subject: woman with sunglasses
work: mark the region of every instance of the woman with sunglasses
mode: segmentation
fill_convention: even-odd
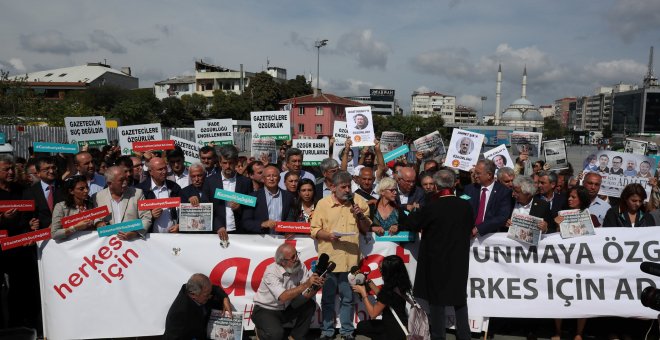
[[[67,238],[78,231],[84,230],[92,228],[93,224],[93,220],[87,220],[81,221],[72,226],[64,229],[60,220],[64,217],[74,215],[87,210],[93,208],[91,200],[88,195],[89,189],[85,176],[74,176],[67,179],[64,184],[65,196],[64,201],[57,203],[54,207],[51,228],[51,238],[58,240]]]
[[[375,304],[371,302],[368,296],[366,287],[363,285],[352,285],[353,291],[359,294],[367,312],[371,320],[365,320],[358,322],[355,334],[367,336],[372,339],[407,339],[404,333],[393,313],[394,312],[403,325],[407,325],[408,318],[406,310],[406,301],[404,296],[412,291],[412,285],[403,260],[398,255],[389,255],[383,259],[380,266],[380,270],[384,284],[380,290],[374,285],[369,285],[376,295],[377,301]],[[382,320],[375,320],[375,318],[382,314]]]
[[[372,232],[379,236],[383,236],[386,232],[390,235],[396,234],[401,230],[400,225],[402,223],[406,216],[404,209],[396,204],[396,198],[398,192],[396,182],[394,179],[387,177],[381,180],[376,188],[376,192],[380,195],[377,201],[375,210],[372,218],[373,224],[371,228]]]

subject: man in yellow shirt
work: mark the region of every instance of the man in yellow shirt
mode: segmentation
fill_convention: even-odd
[[[333,183],[332,194],[322,199],[317,204],[311,222],[311,237],[317,240],[319,254],[326,253],[332,262],[336,264],[335,270],[327,276],[322,293],[322,339],[329,339],[334,337],[335,312],[335,302],[336,292],[339,291],[341,304],[339,316],[341,324],[340,333],[343,339],[353,339],[354,294],[348,281],[348,273],[352,267],[358,265],[360,255],[359,246],[359,233],[366,233],[371,225],[371,221],[367,215],[369,210],[367,202],[361,196],[353,196],[351,189],[352,176],[347,171],[339,171],[333,177]]]

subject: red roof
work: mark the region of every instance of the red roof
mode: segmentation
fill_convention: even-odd
[[[352,107],[365,106],[365,104],[355,101],[351,100],[331,94],[326,94],[322,93],[315,97],[313,94],[304,96],[286,99],[279,102],[279,104],[284,105],[289,104],[293,104],[295,99],[295,105],[320,104],[334,104]]]

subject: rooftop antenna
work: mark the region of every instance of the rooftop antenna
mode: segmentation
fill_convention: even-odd
[[[654,76],[653,67],[653,51],[654,49],[652,45],[650,48],[649,60],[648,65],[648,69],[644,79],[644,87],[647,87],[658,86],[657,78]]]

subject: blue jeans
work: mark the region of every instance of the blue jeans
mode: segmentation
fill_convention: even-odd
[[[340,297],[339,319],[341,324],[340,335],[352,335],[354,330],[353,320],[354,316],[354,294],[347,279],[348,273],[328,273],[327,277],[322,290],[322,299],[321,303],[322,311],[322,335],[327,336],[334,336],[335,314],[335,303],[337,291]]]

